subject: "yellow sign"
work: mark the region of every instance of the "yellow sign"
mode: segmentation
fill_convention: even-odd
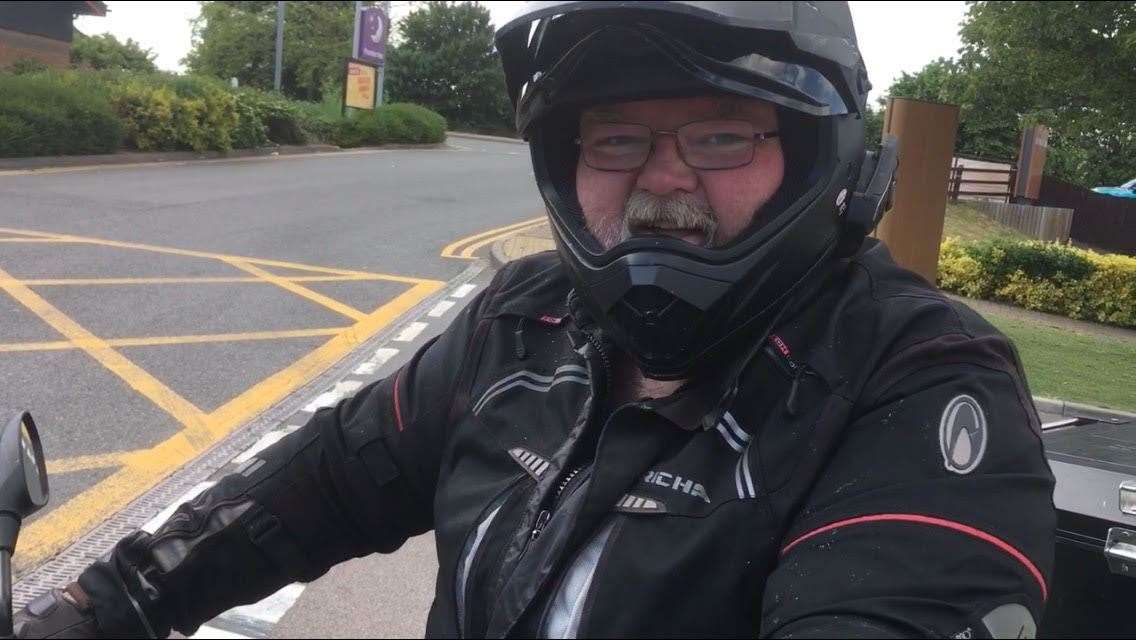
[[[377,67],[353,61],[348,61],[347,66],[345,98],[345,106],[360,109],[373,109],[375,104],[377,77]]]

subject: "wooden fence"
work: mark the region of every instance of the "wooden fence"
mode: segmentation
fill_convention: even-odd
[[[1075,210],[1069,234],[1073,241],[1104,251],[1122,253],[1136,256],[1136,199],[1121,198],[1103,195],[1049,176],[1043,176],[1038,202],[1040,206],[1065,208]]]
[[[1018,204],[984,201],[975,203],[976,207],[990,218],[1002,224],[1018,230],[1035,239],[1039,240],[1064,243],[1068,241],[1075,211],[1068,208],[1035,206]]]
[[[1017,173],[1017,167],[1012,164],[989,160],[956,157],[952,164],[948,186],[948,197],[951,202],[957,202],[961,199],[968,200],[999,200],[1007,203],[1011,200],[1013,187]]]

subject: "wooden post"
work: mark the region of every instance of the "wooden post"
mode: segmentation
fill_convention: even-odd
[[[1014,166],[1016,171],[1011,180],[1011,195],[1008,201],[1025,204],[1037,204],[1040,191],[1041,180],[1047,156],[1049,129],[1042,124],[1023,130],[1021,140],[1018,159]]]
[[[876,236],[887,245],[898,264],[917,273],[933,284],[936,280],[940,244],[942,235],[954,147],[960,109],[956,106],[902,98],[890,98],[885,117],[884,132],[896,135],[899,143],[899,158],[893,208],[885,215],[877,230]]]

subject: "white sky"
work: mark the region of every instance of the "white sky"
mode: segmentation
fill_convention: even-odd
[[[873,87],[872,100],[882,94],[903,71],[914,72],[938,57],[954,57],[961,44],[956,31],[967,10],[963,1],[915,2],[887,1],[851,1],[851,7],[859,41]],[[107,17],[81,16],[74,22],[79,30],[90,35],[108,32],[123,40],[131,38],[157,53],[156,63],[163,70],[183,71],[180,61],[191,48],[191,29],[189,21],[199,13],[198,2],[172,1],[155,2],[137,1],[109,1]],[[488,2],[495,24],[499,25],[515,12],[519,1]],[[394,14],[396,21],[410,10],[409,2],[395,1]]]

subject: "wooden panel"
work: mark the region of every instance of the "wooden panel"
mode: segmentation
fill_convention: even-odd
[[[887,213],[875,233],[888,247],[898,264],[921,275],[930,282],[935,283],[955,139],[960,111],[957,106],[893,97],[888,103],[883,132],[896,135],[899,142],[899,159],[893,208]]]

